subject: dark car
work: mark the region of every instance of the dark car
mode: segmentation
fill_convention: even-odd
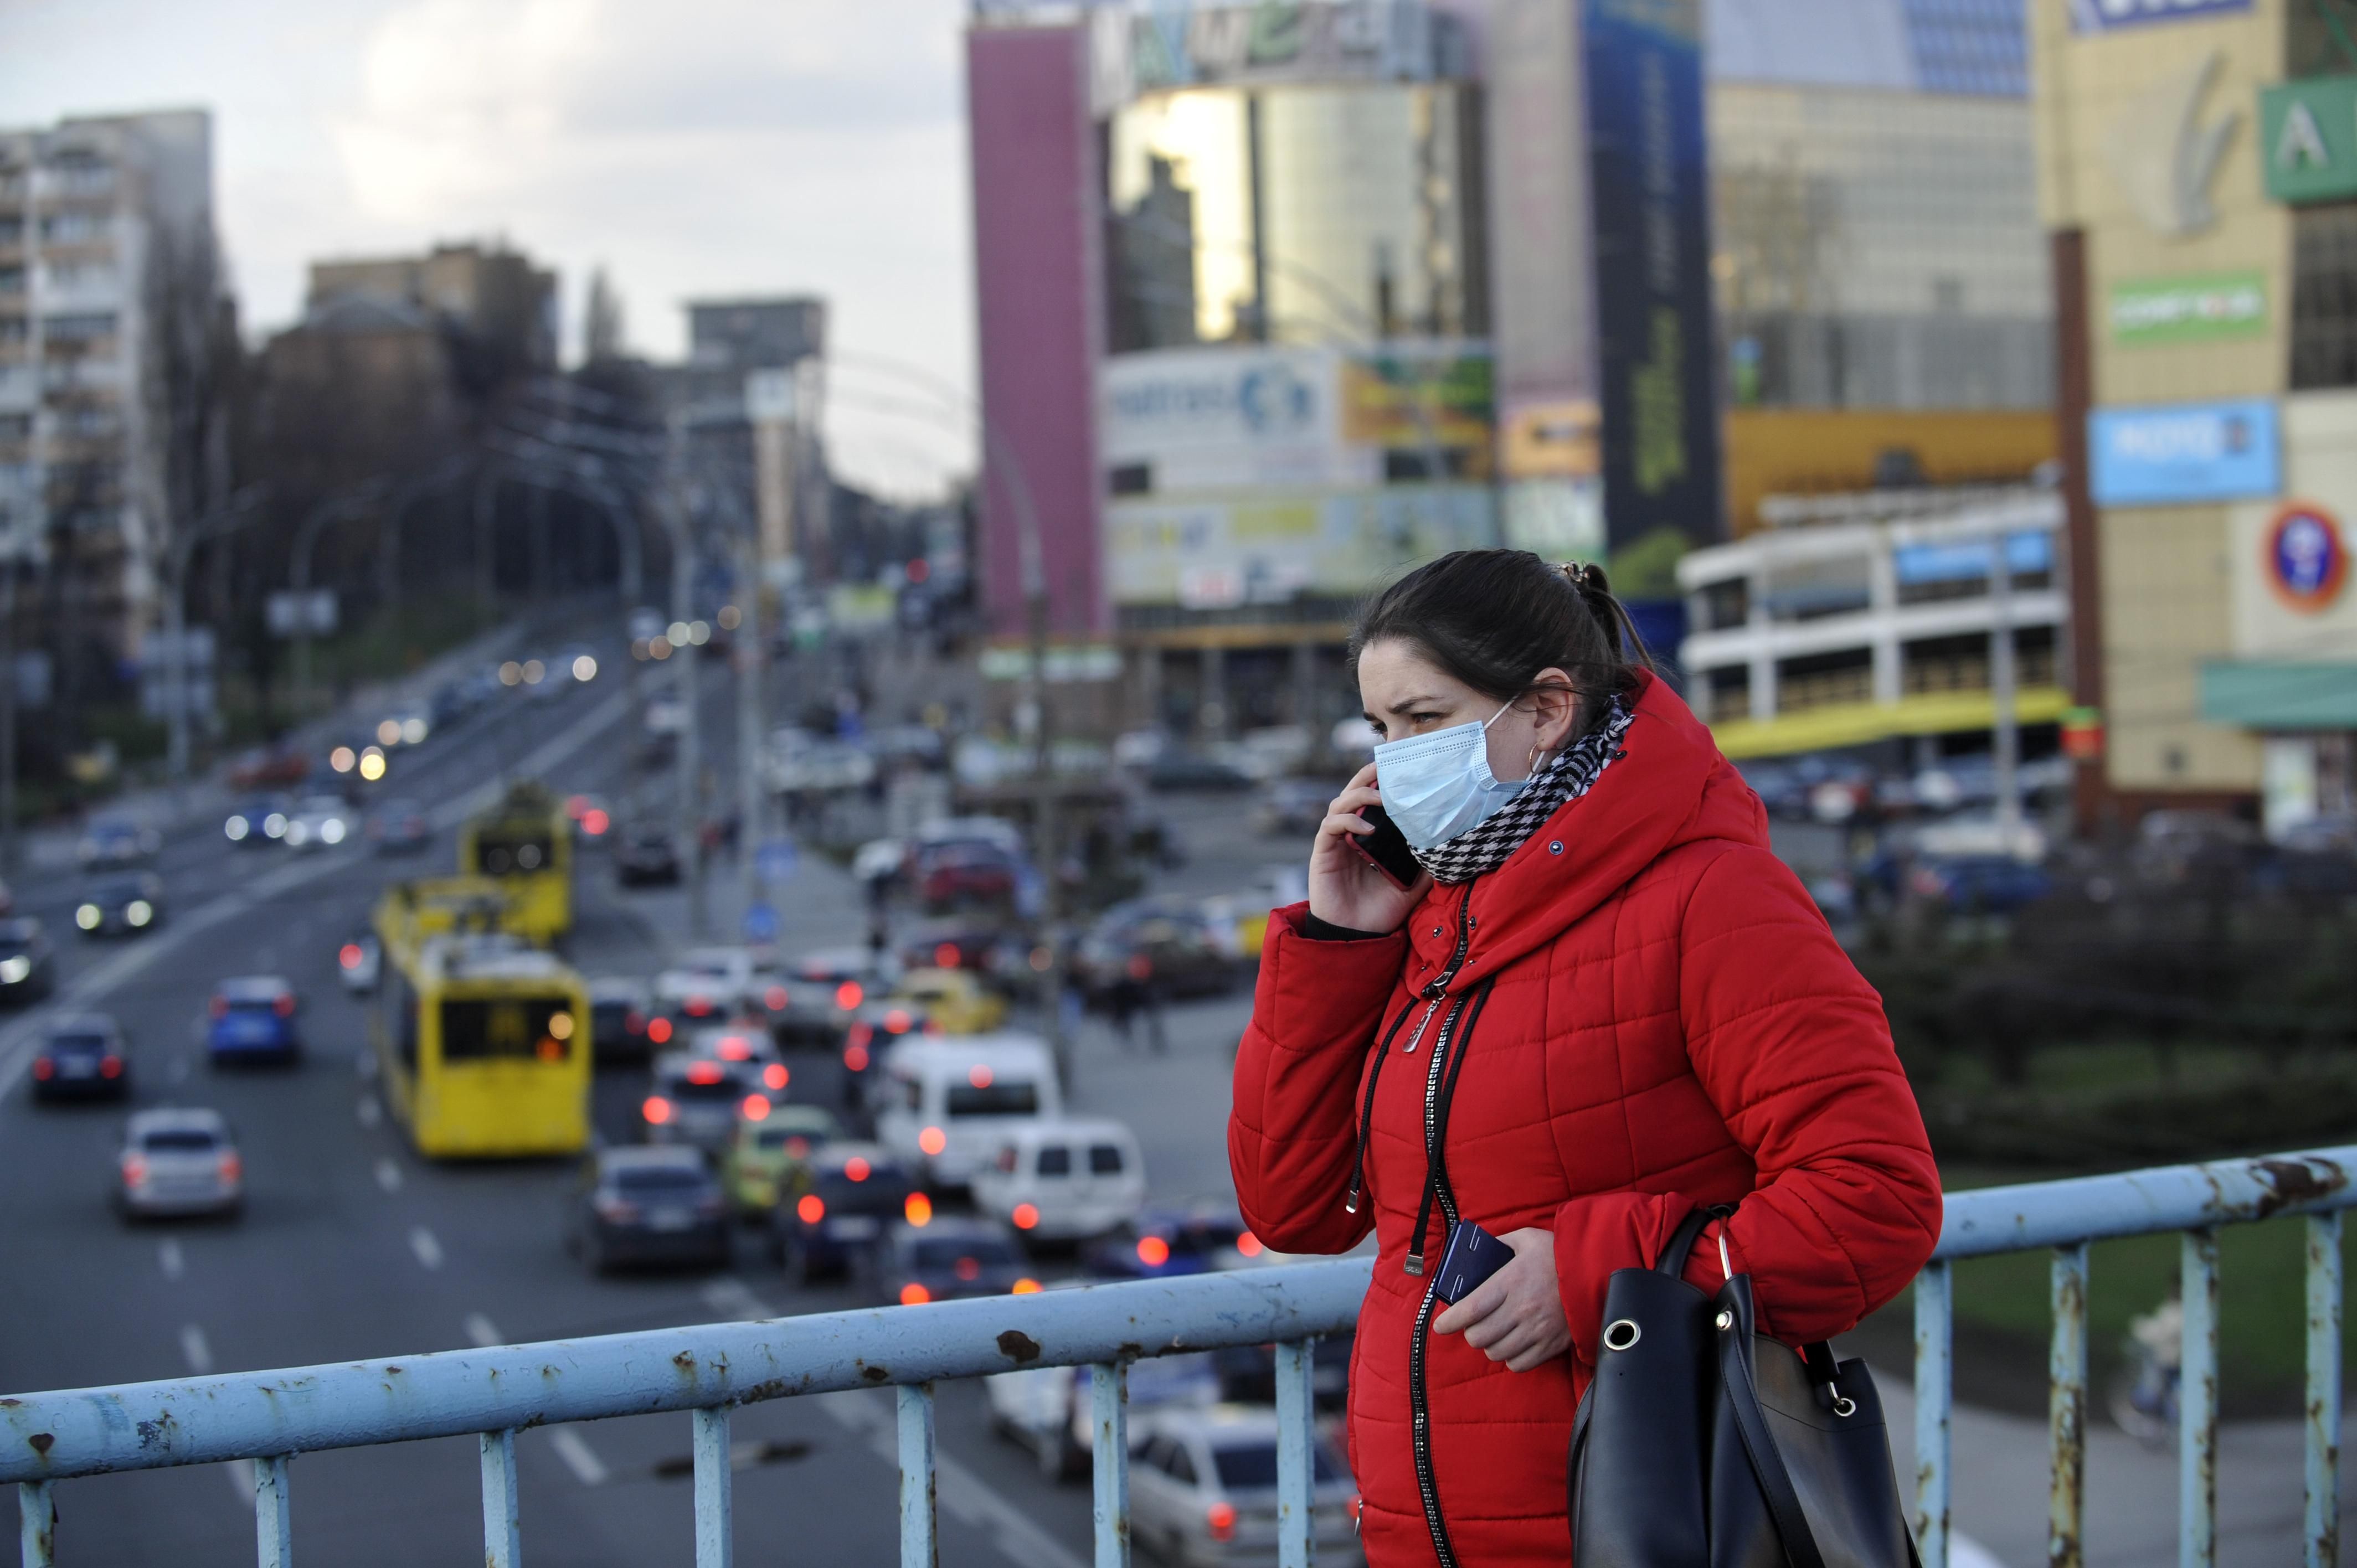
[[[302,747],[288,743],[271,747],[255,749],[242,754],[231,767],[227,779],[231,788],[244,790],[292,785],[304,778],[310,766],[310,758]]]
[[[887,1225],[902,1219],[915,1187],[907,1171],[881,1145],[838,1142],[817,1148],[789,1187],[781,1193],[772,1215],[772,1249],[781,1262],[805,1284],[848,1273],[856,1258],[880,1241]]]
[[[958,843],[920,848],[914,867],[917,895],[927,909],[939,910],[969,906],[1001,906],[1013,901],[1023,871],[1017,855],[998,845],[977,843]]]
[[[395,800],[383,802],[367,818],[366,834],[374,851],[381,854],[404,854],[421,852],[431,846],[432,828],[420,804],[411,800]]]
[[[0,920],[0,1002],[20,1004],[48,996],[55,989],[56,954],[42,921],[33,918],[20,918]]]
[[[608,978],[591,981],[588,987],[591,1005],[593,1060],[598,1064],[624,1060],[647,1060],[655,1047],[648,1033],[652,1014],[650,988],[644,981],[629,978]]]
[[[248,800],[231,812],[224,823],[225,836],[232,843],[243,847],[264,846],[283,842],[291,809],[288,798],[282,795],[264,795]]]
[[[95,818],[88,824],[77,843],[77,856],[83,868],[92,870],[137,865],[145,861],[160,847],[160,834],[126,815],[108,815]]]
[[[140,934],[161,924],[166,913],[163,879],[152,874],[137,874],[100,879],[91,884],[75,908],[75,925],[88,936]]]
[[[675,885],[681,880],[682,867],[674,836],[667,826],[641,822],[624,829],[613,853],[618,879],[621,886]]]
[[[1073,964],[1074,978],[1092,1004],[1107,1004],[1125,989],[1146,989],[1161,998],[1217,994],[1231,988],[1239,968],[1216,923],[1199,909],[1184,904],[1145,902],[1116,907],[1103,916],[1081,941]]]
[[[597,1273],[621,1265],[667,1263],[720,1267],[731,1261],[729,1222],[721,1188],[701,1155],[694,1149],[673,1146],[625,1146],[600,1150],[584,1162],[568,1213],[567,1248]]]
[[[1908,888],[1914,897],[1939,904],[1951,912],[1964,914],[2007,914],[2046,897],[2053,890],[2051,877],[2042,869],[2006,854],[1933,857],[1919,862],[1908,877]]]
[[[1224,757],[1166,745],[1146,770],[1146,781],[1150,789],[1159,791],[1241,791],[1254,789],[1256,782],[1250,774]]]
[[[35,1099],[46,1101],[81,1098],[125,1099],[129,1094],[131,1077],[127,1050],[120,1029],[110,1017],[93,1015],[61,1018],[50,1026],[30,1064]]]
[[[1269,1406],[1275,1401],[1275,1368],[1274,1345],[1226,1347],[1211,1353],[1223,1402]],[[1312,1347],[1311,1387],[1314,1408],[1322,1412],[1342,1411],[1347,1404],[1349,1372],[1355,1334],[1347,1328],[1339,1334],[1319,1336]]]
[[[1028,945],[999,926],[952,919],[926,923],[902,940],[899,951],[900,962],[909,969],[930,968],[963,970],[994,981],[1019,970],[1028,979]]]
[[[1036,1292],[1041,1287],[1011,1230],[996,1220],[934,1216],[920,1223],[905,1220],[887,1225],[880,1243],[864,1257],[861,1273],[867,1298],[880,1305],[916,1305],[956,1299]]]
[[[1110,1280],[1154,1279],[1243,1266],[1261,1258],[1266,1250],[1245,1228],[1237,1209],[1230,1208],[1189,1209],[1148,1208],[1124,1234],[1102,1239],[1084,1252],[1084,1266],[1090,1276]]]

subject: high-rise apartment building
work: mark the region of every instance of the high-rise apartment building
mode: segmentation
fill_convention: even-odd
[[[0,553],[16,560],[46,554],[48,592],[43,604],[54,639],[103,651],[131,658],[150,621],[163,548],[203,488],[195,469],[213,460],[199,400],[221,303],[212,218],[210,118],[202,110],[67,119],[48,127],[0,132]]]

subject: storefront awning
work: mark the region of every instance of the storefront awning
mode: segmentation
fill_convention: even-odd
[[[2200,671],[2201,713],[2206,722],[2263,731],[2357,730],[2357,662],[2233,660],[2204,661]]]

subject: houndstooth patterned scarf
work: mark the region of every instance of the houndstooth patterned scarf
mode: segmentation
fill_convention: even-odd
[[[1455,837],[1426,849],[1413,850],[1417,861],[1439,884],[1461,884],[1499,866],[1566,801],[1584,795],[1610,763],[1625,754],[1620,744],[1634,715],[1626,703],[1616,696],[1602,720],[1585,736],[1556,756],[1514,799],[1490,817]]]

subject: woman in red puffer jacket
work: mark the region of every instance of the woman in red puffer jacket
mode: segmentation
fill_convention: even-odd
[[[1379,1253],[1356,1331],[1348,1423],[1367,1556],[1373,1568],[1566,1563],[1566,1455],[1576,1404],[1591,1376],[1607,1279],[1617,1269],[1644,1266],[1694,1205],[1740,1204],[1722,1230],[1735,1268],[1754,1277],[1762,1332],[1796,1346],[1843,1332],[1900,1293],[1932,1252],[1943,1215],[1937,1171],[1880,1007],[1792,872],[1770,853],[1763,808],[1686,706],[1649,668],[1600,569],[1549,566],[1523,551],[1446,555],[1375,598],[1353,639],[1361,699],[1384,744],[1331,806],[1311,853],[1308,900],[1272,917],[1251,1024],[1237,1058],[1229,1148],[1243,1213],[1255,1236],[1285,1251],[1340,1253],[1374,1231]],[[1453,1308],[1433,1299],[1431,1270],[1460,1218],[1504,1240],[1514,1256]],[[1380,803],[1406,837],[1425,874],[1403,889],[1353,847]],[[1685,1275],[1707,1292],[1721,1283],[1719,1247],[1697,1246]]]

